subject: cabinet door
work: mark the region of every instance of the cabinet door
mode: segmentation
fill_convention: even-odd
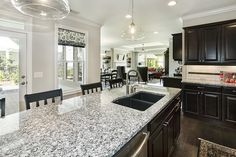
[[[236,41],[236,21],[235,23],[227,24],[223,26],[223,33],[222,37],[223,41],[223,51],[222,62],[227,63],[236,64],[236,43],[235,45]]]
[[[166,138],[165,133],[164,129],[165,130],[164,126],[159,126],[161,127],[157,129],[152,135],[149,140],[149,152],[148,156],[151,157],[167,157],[166,146],[165,147],[166,143]]]
[[[202,111],[202,115],[205,117],[216,119],[220,120],[221,118],[221,94],[212,93],[208,93],[206,92],[204,93],[203,94]]]
[[[181,107],[180,103],[179,106],[176,110],[175,112],[174,123],[175,124],[174,129],[174,135],[175,143],[176,143],[180,134],[181,122],[180,123],[181,118],[180,120],[181,114],[181,109],[180,105]]]
[[[168,156],[167,154],[168,157],[171,156],[172,153],[174,149],[175,143],[175,136],[174,138],[175,134],[174,132],[175,130],[175,123],[174,119],[175,117],[173,114],[170,119],[164,124],[166,129],[166,134],[167,138],[166,136],[167,142],[167,152]]]
[[[196,91],[186,90],[184,92],[183,102],[184,112],[187,113],[198,115],[199,113],[199,109],[200,97],[199,92]]]
[[[230,123],[235,124],[236,124],[236,96],[224,95],[223,98],[223,120]]]
[[[199,34],[198,29],[187,29],[185,32],[185,60],[186,64],[193,64],[198,63],[200,62],[200,58],[199,43]]]
[[[202,59],[201,57],[202,62],[207,63],[220,63],[221,60],[220,55],[220,27],[218,26],[213,26],[215,27],[210,27],[204,28],[200,30],[201,32],[201,38],[202,38],[200,46],[201,52],[201,53]]]
[[[177,61],[182,61],[182,33],[178,33],[180,34],[173,34],[173,59]]]

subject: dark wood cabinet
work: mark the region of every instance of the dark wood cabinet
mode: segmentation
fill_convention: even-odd
[[[149,141],[149,152],[148,156],[151,157],[170,157],[175,147],[180,131],[180,108],[181,104],[180,97],[178,97],[174,100],[173,100],[171,104],[167,107],[163,113],[159,114],[159,117],[154,118],[154,119],[149,125],[149,129],[151,133],[151,135]]]
[[[226,65],[224,64],[235,65],[236,63],[236,43],[235,45],[236,39],[236,22],[234,21],[225,21],[223,22],[191,27],[185,28],[185,64],[188,65]]]
[[[221,93],[215,93],[206,92],[202,93],[202,101],[203,99],[202,106],[202,110],[201,114],[206,117],[209,118],[217,119],[220,120],[221,118],[221,103],[222,105],[221,101],[221,99],[222,101],[221,96],[222,98]]]
[[[188,29],[186,30],[185,31],[185,63],[188,64],[193,64],[198,63],[200,62],[200,58],[199,41],[199,31],[196,29]]]
[[[230,124],[236,125],[236,88],[224,88],[223,91],[223,120],[228,123],[232,123]]]
[[[149,155],[147,156],[152,157],[165,157],[166,155],[166,151],[167,153],[165,146],[166,138],[165,134],[165,130],[163,129],[165,129],[164,125],[161,125],[153,134],[150,138],[149,143]]]
[[[225,63],[236,63],[236,32],[236,22],[232,22],[234,23],[231,23],[223,25],[222,30],[222,43],[223,47],[222,52],[223,52],[222,57],[222,62]]]
[[[236,127],[236,87],[225,87],[210,85],[200,85],[187,83],[183,83],[183,92],[182,96],[183,100],[183,111],[185,114],[194,116],[198,118],[203,118],[209,120],[214,120],[214,122],[218,122],[221,124],[219,125],[225,124],[228,126],[232,127]]]
[[[220,50],[220,27],[218,26],[214,26],[212,27],[208,27],[200,29],[201,37],[201,41],[200,46],[201,50],[201,62],[206,63],[218,63],[221,61]]]
[[[188,114],[197,115],[204,117],[210,118],[212,119],[216,119],[220,120],[221,118],[221,109],[222,105],[221,100],[222,100],[221,87],[215,86],[210,86],[194,85],[184,84],[183,89],[184,90],[183,95],[183,111]]]
[[[183,108],[185,113],[189,113],[191,114],[198,115],[199,113],[199,106],[200,98],[199,93],[198,91],[190,90],[184,90],[183,103]]]
[[[182,83],[181,83],[182,81],[182,77],[172,77],[164,76],[161,78],[163,82],[163,86],[166,87],[181,88],[182,87]]]
[[[177,33],[179,34],[172,34],[173,38],[173,59],[176,61],[182,61],[182,33]]]

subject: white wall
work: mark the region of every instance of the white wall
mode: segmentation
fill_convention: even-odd
[[[54,22],[45,21],[37,20],[33,19],[32,38],[32,72],[33,76],[32,85],[33,92],[45,91],[46,90],[54,89],[55,72],[54,65],[54,56],[55,48],[54,43],[55,45],[54,38]],[[35,77],[36,72],[37,73],[42,73],[42,77]]]
[[[176,69],[181,65],[177,62],[179,61],[174,61],[173,56],[173,40],[174,39],[170,38],[169,43],[170,47],[169,48],[169,75],[172,76],[173,76],[174,72],[175,74],[175,69]]]

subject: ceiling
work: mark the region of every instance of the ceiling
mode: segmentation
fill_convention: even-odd
[[[213,10],[230,6],[236,6],[236,0],[177,0],[177,5],[173,7],[167,6],[168,0],[134,0],[134,21],[136,25],[141,28],[145,33],[145,39],[141,41],[127,41],[121,38],[121,33],[127,28],[130,23],[130,19],[126,19],[125,16],[128,13],[130,0],[69,0],[71,8],[74,12],[79,13],[79,16],[87,19],[101,25],[102,26],[101,35],[101,45],[102,49],[115,48],[125,48],[127,49],[142,48],[144,43],[145,47],[149,47],[153,48],[156,47],[162,49],[169,46],[169,40],[172,33],[178,33],[182,31],[182,22],[181,17],[210,10]],[[0,4],[0,8],[5,9],[11,7],[10,0],[1,0]],[[160,32],[157,34],[153,34],[154,31]]]
[[[136,25],[142,28],[145,33],[145,39],[141,41],[126,41],[121,38],[121,33],[129,26],[130,20],[126,19],[125,16],[127,14],[129,7],[129,0],[69,0],[72,10],[80,12],[80,16],[84,17],[102,25],[101,40],[102,48],[123,47],[141,47],[143,42],[147,44],[152,43],[151,46],[155,46],[152,44],[158,43],[162,45],[169,45],[169,39],[173,33],[178,33],[182,31],[182,22],[180,18],[181,17],[192,14],[225,7],[229,6],[236,5],[236,0],[177,0],[177,5],[173,7],[167,6],[168,0],[134,0],[134,17],[134,21]],[[158,31],[160,34],[154,34],[153,31]]]

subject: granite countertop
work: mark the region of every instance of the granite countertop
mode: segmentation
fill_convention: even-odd
[[[182,83],[192,83],[196,84],[209,85],[221,86],[226,87],[236,87],[236,84],[230,83],[226,83],[222,81],[218,80],[214,80],[200,79],[188,79],[184,78],[183,80],[182,78]]]
[[[0,156],[8,157],[19,156],[25,157],[30,156],[45,156],[49,157],[54,156],[72,157],[70,156],[89,157],[111,157],[119,150],[155,117],[180,91],[180,89],[159,87],[150,87],[146,85],[142,85],[138,90],[150,91],[162,94],[165,94],[165,97],[143,112],[112,103],[111,101],[118,97],[125,95],[125,87],[109,90],[104,90],[103,92],[74,98],[66,100],[63,100],[62,104],[57,105],[53,104],[45,105],[41,105],[40,107],[7,116],[2,119],[0,117]]]

